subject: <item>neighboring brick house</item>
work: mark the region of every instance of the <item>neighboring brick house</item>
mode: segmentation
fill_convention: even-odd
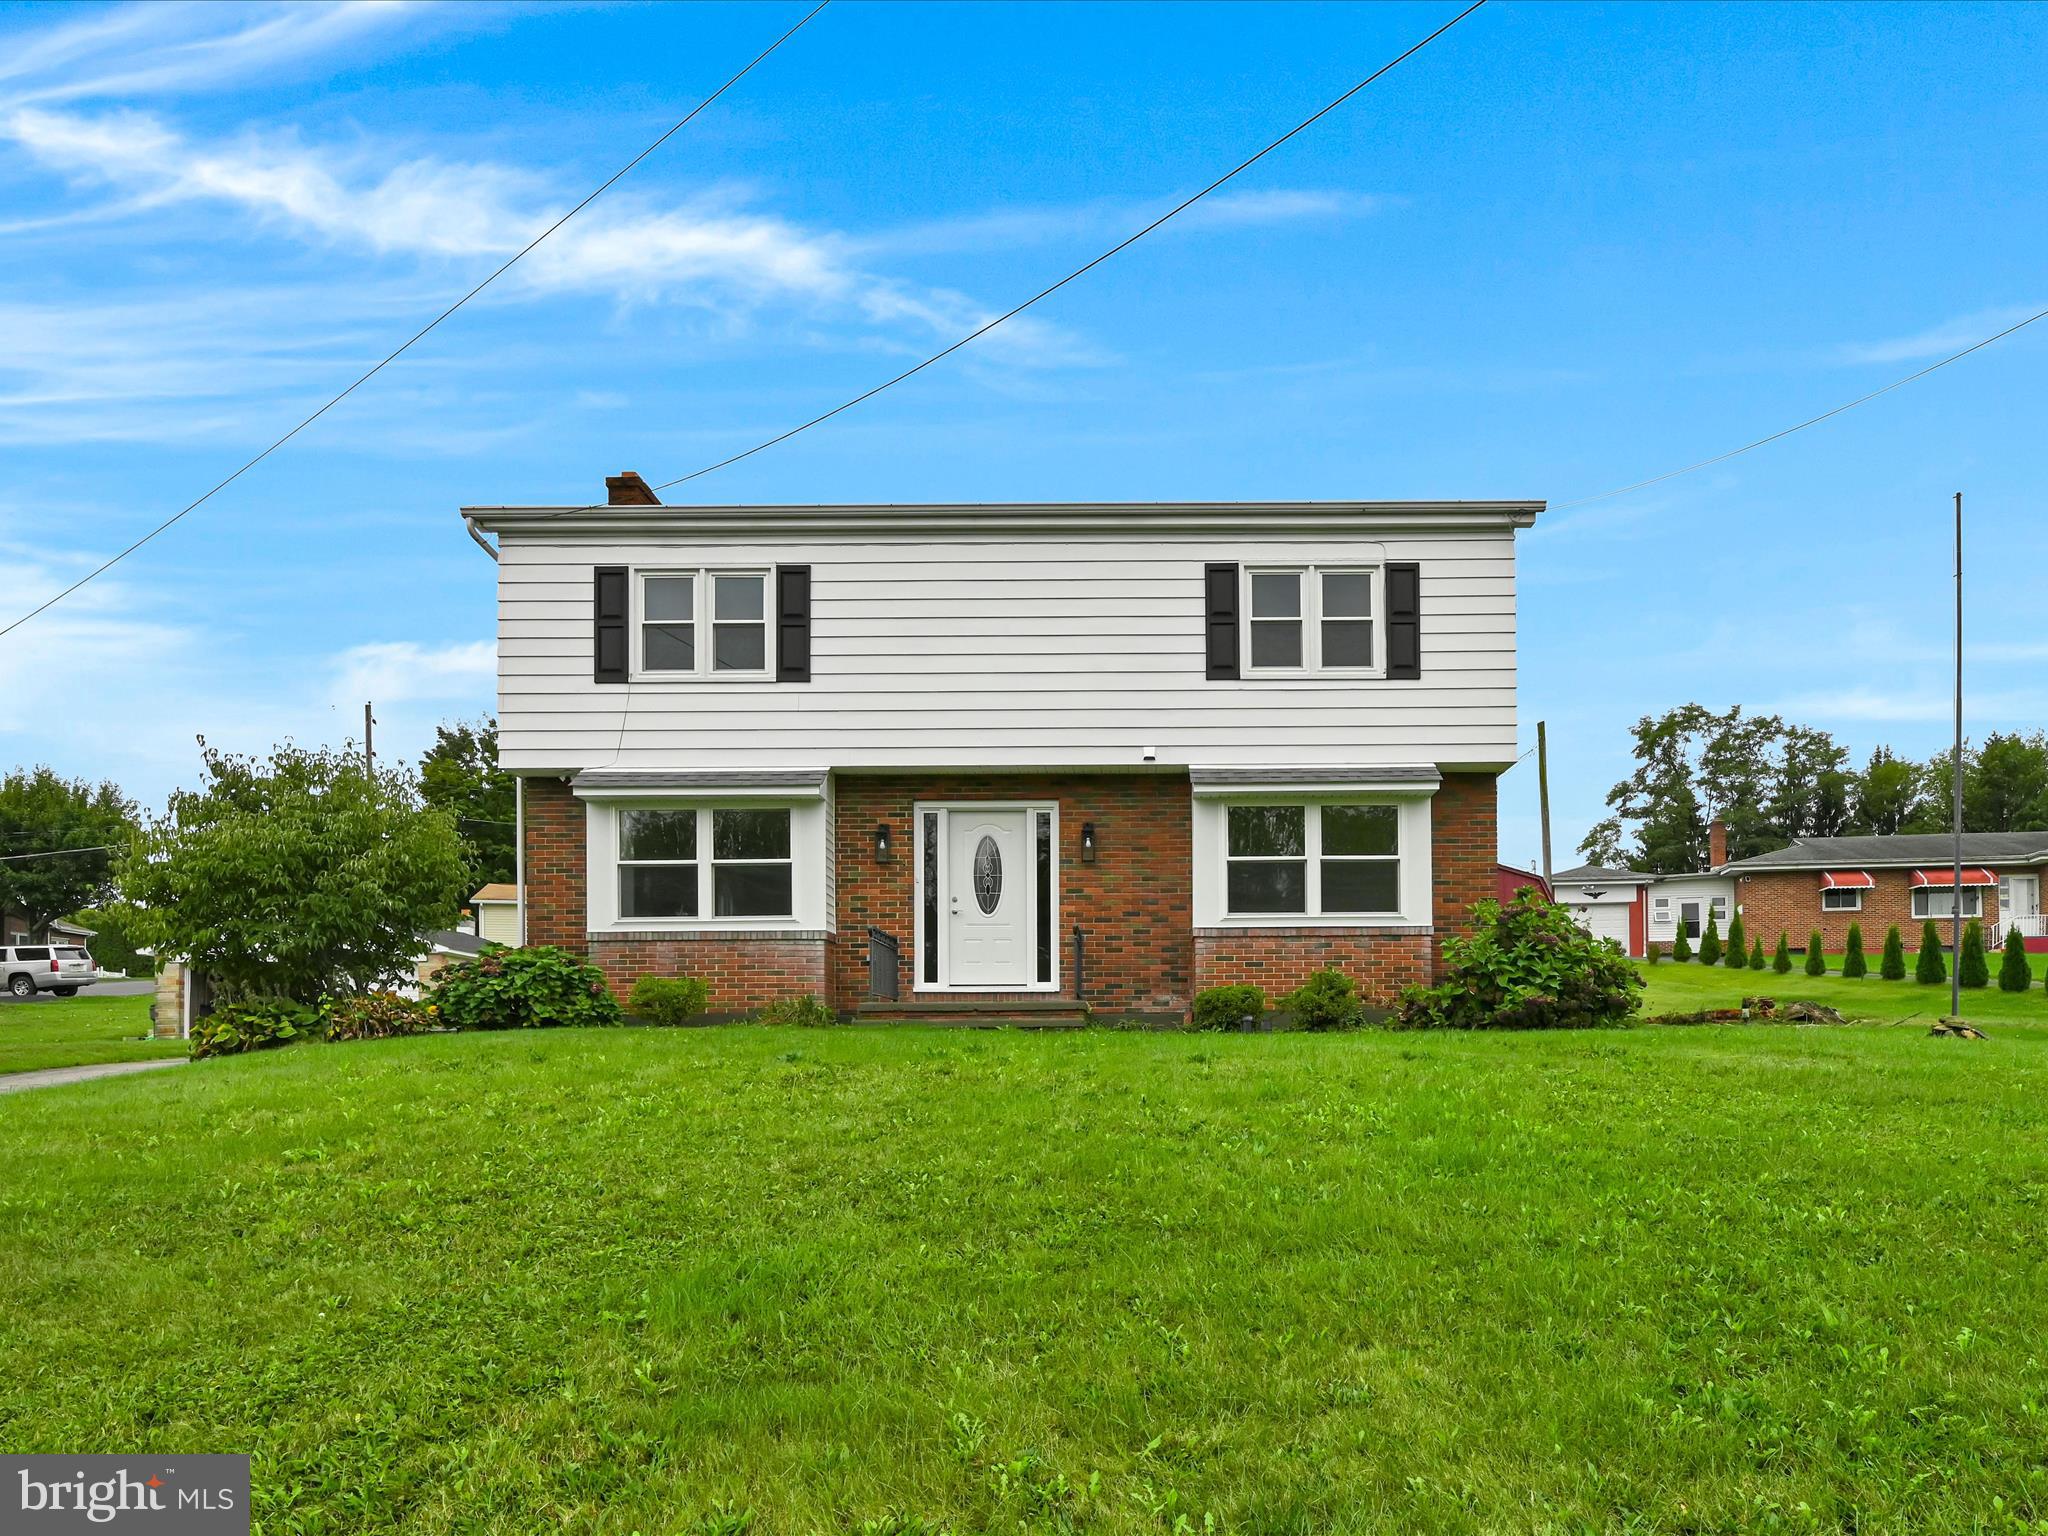
[[[631,474],[608,478],[608,506],[465,508],[472,530],[499,536],[499,760],[517,776],[523,935],[590,955],[622,997],[643,973],[705,977],[715,1014],[811,992],[843,1012],[1056,1011],[1181,1018],[1200,988],[1245,979],[1282,994],[1319,966],[1338,965],[1380,999],[1437,973],[1440,940],[1497,888],[1495,780],[1516,755],[1514,537],[1541,509],[1529,502],[743,507],[665,507]]]

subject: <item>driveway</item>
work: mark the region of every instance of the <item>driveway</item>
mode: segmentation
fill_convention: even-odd
[[[152,995],[156,989],[152,978],[129,978],[120,980],[99,981],[81,989],[78,996],[133,996]],[[34,999],[17,1000],[0,991],[0,1004],[22,1001],[30,1001],[53,1004],[68,1001],[51,992],[43,991],[37,993]]]
[[[41,1087],[89,1081],[99,1078],[159,1070],[185,1065],[185,1059],[174,1057],[156,1060],[92,1064],[36,1070],[0,1075],[0,1095]]]

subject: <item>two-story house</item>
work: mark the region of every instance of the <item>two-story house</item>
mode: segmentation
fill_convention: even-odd
[[[806,991],[848,1011],[896,992],[894,1007],[1091,1005],[1109,1015],[1180,1017],[1200,988],[1249,979],[1277,997],[1320,966],[1340,967],[1381,998],[1434,974],[1440,943],[1496,885],[1496,777],[1516,759],[1514,538],[1541,511],[1539,502],[1340,502],[1000,505],[664,506],[632,474],[610,477],[606,507],[467,507],[471,530],[498,536],[500,761],[518,776],[523,940],[588,953],[623,996],[641,973],[700,975],[726,1014]]]

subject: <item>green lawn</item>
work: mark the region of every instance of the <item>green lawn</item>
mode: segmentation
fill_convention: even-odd
[[[0,1001],[0,1074],[61,1066],[154,1059],[185,1054],[185,1041],[149,1039],[149,996],[115,997],[87,990],[72,998],[46,997],[33,1002]]]
[[[1029,1531],[1459,1532],[2022,1531],[2048,1515],[2048,1028],[2003,1027],[1986,1043],[1934,1041],[1917,1028],[1681,1028],[1530,1036],[1043,1034],[871,1028],[572,1031],[314,1046],[0,1099],[0,1443],[15,1449],[249,1450],[263,1533]]]
[[[1667,961],[1639,967],[1648,984],[1643,1011],[1650,1015],[1737,1006],[1743,996],[1767,995],[1780,1001],[1805,1000],[1832,1006],[1849,1017],[1884,1022],[1916,1021],[1924,1027],[1949,1013],[1950,989],[1946,982],[1934,987],[1909,980],[1889,983],[1875,976],[1873,956],[1873,974],[1853,981],[1834,973],[1818,979],[1805,976],[1801,957],[1790,974]],[[1985,989],[1963,989],[1963,1017],[1986,1027],[2017,1023],[2048,1027],[2048,994],[2039,980],[2026,994],[2001,992],[1996,986],[1997,960],[1993,957],[1993,983]],[[2048,956],[2034,956],[2036,975],[2048,968]]]

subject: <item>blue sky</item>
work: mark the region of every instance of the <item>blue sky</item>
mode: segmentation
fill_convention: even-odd
[[[1843,401],[2048,304],[2048,8],[1558,5],[1496,2],[1204,205],[1003,331],[866,408],[693,488],[723,501],[1585,496],[1718,452]],[[491,570],[453,515],[460,503],[588,498],[620,467],[670,479],[840,401],[1055,278],[1200,185],[1451,15],[1444,6],[887,6],[842,0],[524,265],[310,432],[116,571],[5,640],[7,758],[117,779],[150,803],[197,770],[193,735],[241,748],[348,736],[375,696],[386,750],[415,754],[437,720],[490,707]],[[0,7],[0,520],[11,618],[180,506],[323,399],[597,183],[801,13],[794,7]],[[1948,495],[1965,490],[1971,521],[1973,731],[2048,720],[2047,323],[1815,431],[1695,476],[1546,519],[1522,545],[1523,732],[1549,719],[1561,864],[1625,767],[1628,723],[1686,699],[1783,711],[1868,746],[1928,753],[1946,734]],[[1535,853],[1535,777],[1526,763],[1503,782],[1503,853]]]

